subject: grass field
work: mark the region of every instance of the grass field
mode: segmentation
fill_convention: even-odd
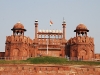
[[[100,65],[100,62],[90,61],[68,61],[67,59],[63,58],[54,57],[50,57],[46,56],[48,57],[41,57],[29,58],[26,60],[0,60],[0,64],[59,64],[72,65]]]

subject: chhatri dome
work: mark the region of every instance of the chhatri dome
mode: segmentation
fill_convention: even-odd
[[[80,24],[76,27],[76,30],[82,30],[80,29],[84,30],[87,30],[87,27],[83,24],[82,23]]]
[[[23,23],[22,25],[19,21],[18,23],[16,23],[13,27],[13,29],[24,29]]]

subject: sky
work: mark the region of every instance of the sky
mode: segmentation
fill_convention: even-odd
[[[94,38],[95,48],[95,53],[100,53],[100,47],[99,49],[100,39],[100,0],[0,0],[0,50],[1,52],[5,51],[5,46],[6,36],[8,36],[12,35],[12,31],[11,30],[16,23],[20,21],[24,26],[27,31],[26,33],[25,31],[25,36],[27,36],[31,38],[32,39],[34,39],[34,21],[37,20],[38,20],[39,24],[39,29],[44,30],[42,29],[46,30],[55,29],[53,30],[59,29],[57,30],[62,30],[62,26],[63,18],[63,16],[66,22],[66,38],[67,40],[71,38],[71,37],[75,37],[75,33],[73,32],[76,28],[77,25],[81,23],[85,24],[90,31],[87,35]],[[50,20],[52,20],[53,24],[50,28]]]

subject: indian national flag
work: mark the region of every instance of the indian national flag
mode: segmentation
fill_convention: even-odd
[[[50,27],[53,23],[50,19]]]

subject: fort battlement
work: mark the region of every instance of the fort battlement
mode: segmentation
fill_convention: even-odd
[[[71,38],[69,41],[70,44],[80,44],[78,43],[83,44],[87,44],[94,45],[94,38],[87,36],[79,36],[77,37]]]
[[[21,43],[32,44],[32,39],[28,38],[30,37],[22,36],[16,36],[12,35],[10,36],[6,36],[6,43]]]
[[[63,33],[62,30],[39,30],[38,33]]]

